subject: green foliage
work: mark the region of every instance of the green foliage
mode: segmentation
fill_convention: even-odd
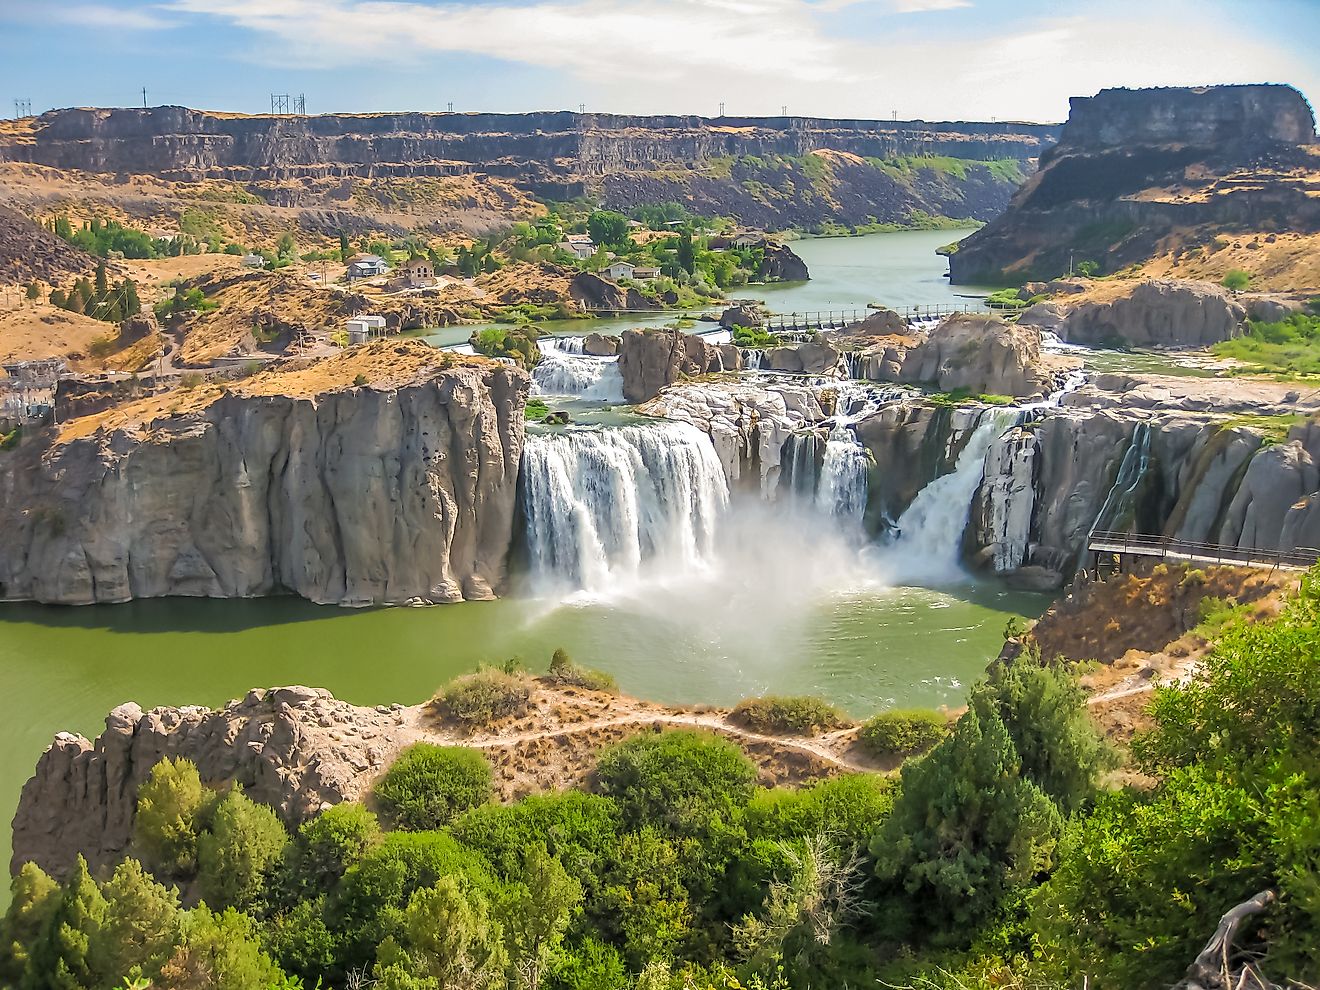
[[[544,419],[550,412],[549,406],[542,400],[534,398],[530,398],[527,402],[525,409],[525,417],[527,421],[532,422],[538,421]]]
[[[1212,345],[1212,352],[1218,356],[1232,358],[1246,363],[1250,370],[1285,373],[1289,375],[1304,376],[1320,375],[1320,315],[1295,313],[1280,321],[1269,323],[1257,321],[1250,322],[1247,335]]]
[[[626,968],[622,955],[611,945],[587,935],[572,949],[560,954],[547,981],[547,986],[554,990],[632,990],[633,982]]]
[[[1226,273],[1221,282],[1224,287],[1233,291],[1243,291],[1247,289],[1251,282],[1251,274],[1241,269],[1232,269]]]
[[[25,295],[27,300],[34,301],[40,299],[42,292],[40,285],[36,280],[32,280],[27,287]]]
[[[139,788],[134,829],[135,848],[147,869],[165,876],[184,876],[196,870],[198,834],[214,800],[213,795],[203,788],[196,766],[188,760],[166,757],[152,767],[147,779]]]
[[[327,892],[335,886],[349,868],[357,863],[381,841],[381,830],[376,815],[356,802],[345,802],[331,807],[302,825],[289,849],[287,875],[302,891]]]
[[[617,801],[625,823],[634,828],[655,824],[682,833],[712,815],[728,816],[751,797],[756,782],[756,769],[738,746],[713,734],[689,730],[678,730],[631,738],[602,753],[595,775],[603,792]]]
[[[417,743],[403,751],[376,785],[375,795],[385,813],[398,827],[415,831],[437,828],[448,823],[459,814],[489,800],[492,792],[492,771],[485,757],[476,750],[460,747],[444,747],[426,743]]]
[[[561,647],[554,651],[547,675],[547,680],[558,686],[577,687],[587,690],[611,693],[618,693],[618,688],[615,679],[606,673],[577,666]]]
[[[66,216],[56,217],[56,233],[77,247],[101,258],[108,257],[112,251],[129,259],[147,259],[179,253],[179,249],[166,240],[155,240],[142,231],[124,226],[115,220],[103,221],[95,217],[81,229],[73,231]]]
[[[1078,276],[1089,278],[1094,277],[1100,272],[1100,266],[1098,262],[1088,259],[1076,263],[1075,267],[1075,271]]]
[[[11,881],[11,902],[0,924],[0,985],[17,984],[29,970],[31,953],[49,928],[60,898],[60,886],[35,864],[24,863]]]
[[[855,773],[826,779],[798,789],[780,787],[758,790],[746,806],[742,820],[750,836],[756,839],[803,839],[820,834],[836,836],[851,843],[863,843],[890,813],[896,789],[892,778],[876,774]]]
[[[777,339],[771,332],[758,328],[750,328],[736,325],[732,330],[732,339],[734,344],[739,347],[756,348],[762,348],[771,347],[777,345]]]
[[[926,751],[941,741],[948,733],[948,719],[938,711],[925,709],[893,710],[875,715],[864,723],[858,733],[859,741],[867,751],[878,757],[903,756]]]
[[[236,785],[224,795],[216,805],[207,830],[197,838],[198,883],[204,898],[213,906],[244,910],[264,904],[267,885],[289,841],[288,833],[272,809],[249,800]]]
[[[383,944],[378,957],[376,976],[384,981],[392,967],[401,967],[407,974],[430,977],[438,988],[460,987],[476,989],[503,987],[508,963],[501,926],[493,919],[487,899],[477,890],[464,890],[453,877],[443,877],[433,886],[415,891],[405,912],[402,951]]]
[[[594,905],[593,920],[599,930],[621,946],[625,958],[633,969],[639,969],[651,960],[672,958],[689,935],[693,924],[693,910],[685,880],[685,871],[678,847],[655,830],[649,827],[622,836],[618,842]]]
[[[153,880],[135,859],[122,861],[101,890],[107,907],[100,925],[89,937],[89,957],[106,985],[135,968],[148,973],[157,973],[173,952],[176,945],[180,915],[177,890],[165,888]]]
[[[180,926],[180,944],[161,971],[161,985],[173,988],[205,988],[209,990],[300,990],[289,981],[260,946],[255,923],[246,915],[231,908],[219,913],[213,912],[204,905],[183,914]]]
[[[473,727],[488,725],[500,719],[522,715],[528,710],[530,699],[530,687],[526,676],[487,667],[470,674],[457,678],[444,688],[437,700],[441,708],[453,717]]]
[[[529,369],[541,360],[541,353],[536,340],[536,331],[527,327],[510,328],[490,327],[473,333],[469,340],[476,352],[488,357],[512,359],[525,369]]]
[[[1038,786],[1022,777],[1020,762],[1007,728],[991,705],[975,703],[957,722],[951,734],[921,760],[907,763],[902,770],[902,789],[891,813],[869,844],[878,876],[887,891],[895,921],[924,926],[924,930],[954,942],[968,935],[994,916],[1008,898],[1017,896],[1050,868],[1062,823],[1058,811]]]
[[[816,697],[804,696],[766,696],[742,700],[731,712],[732,719],[756,731],[783,734],[815,735],[820,732],[838,728],[848,724],[848,719],[838,708]]]
[[[587,221],[587,230],[595,243],[603,247],[624,248],[631,246],[630,230],[627,216],[616,212],[599,210],[592,213]]]
[[[560,861],[549,854],[543,842],[533,842],[526,849],[522,868],[516,881],[509,886],[501,901],[499,912],[505,936],[511,982],[528,990],[538,990],[545,972],[565,935],[571,918],[583,897],[582,884],[569,875]]]

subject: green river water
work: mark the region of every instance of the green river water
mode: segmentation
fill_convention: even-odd
[[[565,646],[577,661],[615,674],[625,692],[663,701],[729,704],[754,693],[811,693],[828,697],[859,716],[896,704],[957,704],[999,646],[1009,616],[1040,614],[1048,600],[984,584],[945,589],[889,588],[862,573],[815,581],[804,589],[782,579],[776,584],[754,570],[732,585],[673,580],[610,599],[570,603],[523,598],[422,609],[345,610],[288,599],[245,601],[158,600],[82,609],[0,604],[0,846],[8,848],[8,825],[22,785],[56,731],[97,734],[109,709],[130,699],[142,705],[221,704],[253,687],[297,683],[326,687],[339,697],[360,704],[422,701],[447,679],[483,663],[520,656],[531,669],[544,669],[555,646]],[[800,286],[755,289],[781,311],[854,307],[874,300],[897,306],[948,304],[959,294],[941,276],[946,264],[932,250],[956,235],[940,231],[796,242],[815,279]],[[778,564],[793,579],[797,562],[791,559]]]

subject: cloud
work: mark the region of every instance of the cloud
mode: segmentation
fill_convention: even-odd
[[[475,56],[521,66],[533,85],[517,90],[493,67],[489,81],[495,109],[533,109],[555,99],[621,112],[712,112],[722,100],[732,115],[774,113],[786,102],[794,114],[885,117],[894,109],[901,117],[1060,120],[1066,115],[1068,96],[1089,94],[1107,86],[1147,86],[1284,79],[1320,88],[1315,70],[1290,53],[1245,34],[1232,21],[1208,14],[1192,22],[1159,8],[1144,14],[1136,3],[1124,18],[1111,9],[1058,18],[1009,16],[961,34],[905,18],[902,36],[879,28],[848,31],[847,6],[881,4],[888,15],[955,8],[968,0],[429,0],[166,0],[161,11],[209,18],[243,31],[242,57],[286,69],[341,68],[406,75],[441,85],[455,78],[450,56]]]
[[[149,9],[118,7],[106,4],[85,4],[69,6],[50,5],[38,7],[6,0],[0,3],[0,20],[42,26],[54,23],[104,31],[149,31],[165,29],[173,26],[172,22]]]

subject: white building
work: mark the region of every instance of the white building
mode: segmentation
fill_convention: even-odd
[[[615,261],[604,270],[612,279],[632,279],[636,270],[636,266],[626,261]]]
[[[374,255],[359,255],[351,260],[347,269],[347,278],[352,279],[372,277],[386,274],[390,267],[381,257]]]
[[[259,254],[247,254],[242,257],[241,262],[244,267],[253,268],[263,268],[265,265],[265,259]]]
[[[349,346],[363,343],[374,337],[382,337],[386,335],[386,322],[384,316],[374,315],[359,315],[348,319],[346,325]]]

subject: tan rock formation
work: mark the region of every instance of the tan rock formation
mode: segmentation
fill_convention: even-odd
[[[168,595],[242,597],[292,592],[317,602],[353,605],[490,598],[503,583],[512,529],[528,377],[514,368],[478,359],[464,363],[417,342],[378,342],[292,372],[259,374],[230,388],[214,385],[155,396],[74,421],[45,443],[29,443],[0,462],[0,596],[74,605]]]
[[[1180,280],[1144,280],[1135,282],[1099,282],[1083,294],[1031,306],[1020,315],[1019,323],[1051,331],[1071,343],[1169,347],[1201,347],[1240,335],[1247,316],[1246,308],[1224,289],[1209,283]]]
[[[619,345],[619,367],[623,380],[623,394],[629,403],[642,403],[654,397],[663,389],[681,378],[726,370],[725,359],[729,354],[717,345],[709,344],[700,337],[666,329],[624,330]]]

